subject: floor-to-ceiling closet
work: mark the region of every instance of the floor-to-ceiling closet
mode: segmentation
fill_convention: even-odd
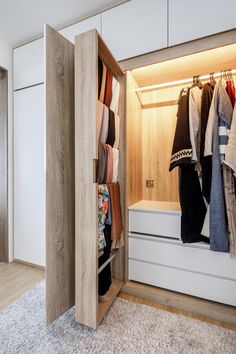
[[[179,204],[178,179],[178,171],[169,172],[170,158],[176,124],[177,105],[179,93],[186,83],[191,85],[195,75],[206,75],[206,80],[210,79],[210,73],[215,72],[217,81],[221,72],[235,68],[235,35],[221,37],[196,41],[197,50],[190,44],[168,49],[123,63],[123,68],[128,69],[126,85],[126,108],[125,123],[122,127],[125,138],[122,148],[122,164],[126,161],[120,177],[126,176],[122,200],[125,206],[123,214],[124,220],[128,214],[125,233],[127,247],[113,260],[113,273],[119,281],[135,281],[235,306],[235,294],[236,283],[235,260],[231,259],[229,253],[215,252],[211,251],[209,245],[201,243],[183,244],[180,238],[180,223],[181,213]],[[99,314],[107,311],[111,303],[106,308],[98,303],[97,282],[99,269],[97,263],[97,231],[96,218],[97,212],[95,171],[97,156],[96,150],[97,74],[97,61],[98,55],[112,68],[117,77],[123,76],[107,47],[94,31],[89,32],[77,37],[75,45],[76,58],[74,64],[72,56],[73,49],[68,47],[68,43],[54,31],[47,27],[47,83],[50,88],[54,81],[55,91],[51,89],[47,91],[47,171],[51,170],[50,160],[56,164],[51,172],[47,174],[47,202],[51,202],[47,206],[47,266],[48,322],[56,318],[74,303],[74,294],[78,321],[95,328],[102,318]],[[71,188],[73,180],[68,171],[73,171],[73,158],[75,158],[75,246],[74,254],[73,192]],[[71,137],[72,121],[71,108],[73,93],[75,101],[75,156]],[[75,93],[72,87],[74,70],[75,72]],[[57,116],[58,108],[63,102],[61,113]],[[56,54],[54,46],[55,42],[57,46]],[[49,96],[56,94],[53,100]],[[126,289],[130,288],[127,282]],[[50,207],[53,202],[54,208]]]
[[[236,306],[236,281],[235,260],[228,253],[211,251],[209,244],[203,242],[183,243],[181,239],[181,211],[179,203],[179,177],[177,168],[169,172],[172,149],[176,126],[179,94],[184,87],[193,85],[195,75],[203,76],[202,83],[209,82],[213,72],[215,81],[225,78],[223,70],[231,70],[233,75],[236,65],[235,58],[236,44],[225,45],[223,44],[209,50],[203,50],[199,49],[193,54],[188,44],[176,48],[176,54],[166,51],[168,60],[159,59],[157,53],[156,64],[150,54],[150,65],[141,66],[137,59],[137,67],[132,70],[132,62],[135,63],[135,59],[130,61],[130,70],[127,75],[127,112],[126,116],[127,166],[126,174],[127,190],[127,207],[129,211],[128,236],[129,241],[128,254],[128,268],[129,280],[152,285]],[[206,42],[202,41],[203,49]],[[210,38],[207,45],[211,45]],[[160,57],[165,53],[160,53]]]

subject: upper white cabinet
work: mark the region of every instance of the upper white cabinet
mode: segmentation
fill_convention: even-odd
[[[36,40],[13,50],[13,63],[14,90],[22,88],[44,82],[44,42],[43,38]]]
[[[146,1],[142,0],[133,0],[107,11],[102,14],[102,36],[104,40],[117,60],[120,60],[139,55],[162,48],[167,47],[167,0],[150,0]]]
[[[189,41],[231,29],[236,27],[236,0],[197,0],[199,1],[191,0],[169,0],[169,46]]]
[[[82,21],[67,27],[59,31],[62,35],[73,43],[75,42],[75,36],[79,34],[95,28],[100,34],[101,32],[101,14],[99,15],[94,16]]]
[[[44,82],[44,42],[43,38],[42,38],[17,48],[13,50],[14,73],[14,90],[15,90],[38,84]],[[99,33],[101,33],[101,15],[97,15],[67,27],[61,30],[60,33],[69,40],[74,43],[75,36],[83,32],[96,28]]]

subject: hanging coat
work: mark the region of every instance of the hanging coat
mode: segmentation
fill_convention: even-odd
[[[210,244],[212,250],[216,251],[229,252],[229,239],[224,194],[222,167],[222,162],[224,158],[225,149],[228,142],[227,129],[230,129],[233,110],[231,102],[225,89],[222,84],[222,80],[219,81],[215,88],[211,107],[208,122],[214,122],[213,126],[212,147],[212,180],[210,202]]]

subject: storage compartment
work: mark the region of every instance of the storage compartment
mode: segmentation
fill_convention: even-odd
[[[236,281],[236,272],[235,261],[231,259],[227,253],[212,252],[209,247],[210,246],[203,243],[189,244],[184,244],[180,241],[166,239],[158,237],[142,236],[133,234],[129,234],[129,259],[143,261],[168,267],[176,268],[187,271],[225,278]]]
[[[179,172],[177,167],[169,173],[170,161],[177,119],[178,101],[179,95],[182,89],[187,86],[191,87],[193,83],[193,76],[202,76],[202,85],[210,80],[209,74],[214,72],[216,82],[222,75],[221,71],[232,69],[232,76],[236,71],[236,43],[193,54],[186,55],[186,45],[181,56],[181,47],[177,53],[179,57],[170,60],[162,61],[165,55],[160,52],[159,60],[155,64],[137,68],[128,73],[127,82],[127,201],[129,220],[129,248],[128,252],[129,262],[129,279],[232,305],[236,305],[236,298],[233,294],[236,290],[236,261],[230,257],[230,253],[215,252],[211,251],[209,244],[200,242],[183,244],[181,240],[181,213],[179,203]],[[192,218],[188,221],[191,225]]]
[[[139,201],[141,202],[136,203],[129,207],[129,232],[135,232],[140,233],[167,237],[179,239],[180,237],[180,230],[181,216],[179,203],[169,202],[143,201]]]
[[[236,306],[236,282],[229,279],[213,277],[205,274],[201,274],[164,266],[156,264],[152,264],[140,261],[130,259],[129,262],[129,279],[140,282],[180,292],[214,301],[221,302],[230,305]]]

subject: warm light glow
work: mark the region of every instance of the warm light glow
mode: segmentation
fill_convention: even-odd
[[[189,79],[184,79],[175,81],[158,84],[148,86],[144,86],[136,89],[136,91],[145,91],[157,89],[172,86],[177,86],[182,84],[189,83],[193,82],[193,78],[187,78]],[[201,80],[206,80],[210,78],[210,77],[209,73],[208,75],[205,75],[199,76],[200,81]],[[220,76],[221,78],[222,72],[217,72],[219,73],[214,73],[214,78],[219,78]],[[236,74],[236,69],[230,71],[231,75]]]

